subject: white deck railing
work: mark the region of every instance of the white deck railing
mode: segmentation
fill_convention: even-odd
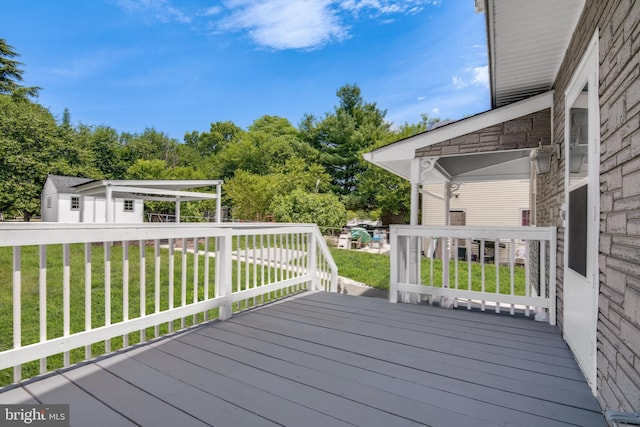
[[[470,310],[474,305],[484,311],[489,306],[499,313],[504,309],[513,315],[517,311],[528,315],[535,314],[537,320],[547,320],[554,326],[556,321],[556,227],[522,227],[512,228],[502,227],[492,228],[488,227],[390,226],[391,252],[390,301],[416,302],[424,297],[431,303],[436,301],[445,306],[465,305]]]
[[[236,311],[243,310],[308,289],[337,291],[337,267],[316,225],[264,224],[187,224],[158,225],[15,223],[0,225],[0,386],[11,382],[11,367],[14,382],[124,347],[214,318],[227,319]]]

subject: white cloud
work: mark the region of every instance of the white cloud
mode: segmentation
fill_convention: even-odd
[[[456,88],[461,89],[472,85],[479,86],[489,87],[489,80],[488,65],[484,66],[468,68],[464,72],[469,76],[466,79],[458,76],[452,76],[452,83]]]
[[[115,0],[115,3],[121,8],[130,13],[142,13],[150,15],[153,18],[165,23],[174,21],[185,24],[191,23],[193,18],[186,13],[171,5],[168,0]]]
[[[95,75],[136,54],[136,51],[132,49],[116,49],[114,50],[102,50],[93,52],[84,56],[71,59],[65,58],[63,66],[53,68],[49,70],[51,74],[68,78],[83,78],[89,76]]]
[[[417,101],[421,101],[425,99],[425,96],[419,96],[418,98],[417,96]]]
[[[219,34],[228,31],[246,33],[257,45],[277,50],[290,49],[313,49],[349,38],[352,29],[348,22],[361,19],[375,19],[382,24],[393,22],[393,15],[409,15],[418,13],[427,5],[438,5],[438,0],[223,0],[221,6],[202,7],[197,10],[188,10],[185,6],[177,7],[177,0],[111,0],[127,13],[139,13],[147,18],[166,23],[175,22],[186,24],[196,24],[195,27],[206,28]]]
[[[452,78],[452,82],[455,87],[458,88],[462,88],[466,86],[467,85],[461,78],[457,76],[453,76]]]
[[[485,86],[485,87],[489,87],[489,80],[488,65],[485,66],[473,68],[474,75],[473,82],[473,83]]]
[[[221,28],[240,31],[245,29],[253,41],[259,45],[277,50],[286,49],[304,49],[320,47],[330,41],[345,39],[348,35],[347,30],[331,7],[331,2],[327,0],[272,0],[268,1],[248,0],[234,0],[226,3],[227,7],[233,9],[233,13],[222,22]]]
[[[438,114],[440,113],[440,109],[437,107],[436,107],[432,109],[432,111],[434,114]]]
[[[203,16],[207,17],[214,16],[220,14],[223,10],[223,8],[219,6],[211,6],[213,7],[206,8],[199,11],[198,16]]]
[[[435,5],[439,2],[432,0],[343,0],[337,2],[340,8],[357,14],[358,12],[367,10],[375,14],[391,14],[395,13],[414,14],[422,10],[425,5],[431,4]]]

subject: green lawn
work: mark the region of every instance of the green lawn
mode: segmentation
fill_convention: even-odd
[[[22,346],[39,342],[39,256],[37,247],[23,247],[21,253],[21,300]],[[390,273],[389,256],[331,248],[331,252],[338,266],[340,275],[380,289],[388,289]],[[61,336],[63,324],[62,303],[62,245],[52,245],[47,247],[47,335],[49,339]],[[0,248],[0,351],[13,348],[12,287],[12,248]],[[70,246],[71,320],[71,334],[85,330],[85,283],[84,244]],[[105,302],[104,245],[91,245],[92,268],[91,275],[92,327],[104,326],[105,314]],[[123,246],[117,245],[111,248],[111,322],[115,323],[123,320]],[[129,245],[129,318],[137,318],[140,314],[140,256],[139,245]],[[155,311],[155,276],[154,247],[147,245],[145,271],[145,313],[150,314]],[[168,267],[169,251],[163,248],[160,252],[160,310],[166,310],[169,304]],[[182,299],[182,253],[175,251],[173,306],[180,306]],[[184,297],[188,303],[193,302],[193,284],[194,268],[193,255],[187,255],[186,286]],[[234,310],[242,309],[283,296],[283,292],[278,292],[235,306]],[[485,265],[486,291],[495,292],[495,265]],[[500,267],[500,288],[503,293],[509,293],[509,267]],[[234,261],[233,286],[237,286],[238,270],[241,278],[253,278],[253,267],[247,272],[242,262],[239,271]],[[524,294],[524,268],[515,268],[516,294]],[[23,379],[39,373],[39,363],[35,361],[23,365]],[[466,289],[467,277],[467,262],[459,262],[459,287]],[[63,358],[60,354],[48,357],[47,364],[49,371],[63,366]],[[479,290],[481,271],[479,263],[472,263],[473,289]],[[422,259],[422,283],[429,283],[431,274],[429,259]],[[13,382],[12,369],[0,370],[0,386]],[[434,283],[441,284],[441,260],[434,260],[433,271]],[[210,259],[209,278],[210,285],[208,297],[214,297],[214,260]],[[71,364],[84,359],[84,348],[70,351]],[[204,283],[204,256],[198,256],[198,283]],[[105,353],[104,341],[91,346],[92,357]],[[124,347],[123,336],[111,340],[112,351]],[[199,313],[194,320],[192,316],[184,319],[185,326],[204,320],[204,315]],[[140,341],[140,333],[131,333],[128,338],[131,345]],[[275,268],[265,268],[264,277],[276,278]],[[204,300],[204,286],[198,286],[198,301]],[[169,324],[159,326],[159,335],[169,332]],[[155,328],[149,328],[144,332],[148,338],[156,335]],[[217,310],[210,310],[207,314],[208,318],[217,318]],[[182,327],[182,318],[174,321],[174,330]],[[234,248],[244,248],[247,242],[234,242]],[[258,267],[256,278],[261,281],[263,267]],[[450,282],[453,287],[454,274],[452,261]]]
[[[381,289],[389,289],[390,275],[390,257],[386,255],[381,255],[342,249],[330,248],[331,252],[338,266],[339,275]],[[485,264],[485,292],[495,292],[496,278],[496,266],[492,264]],[[521,267],[514,267],[514,289],[516,295],[525,295],[525,270]],[[500,293],[510,293],[510,270],[508,266],[500,266],[498,271],[500,282]],[[471,262],[472,290],[481,291],[482,268],[478,262]],[[458,288],[467,289],[468,277],[468,262],[459,261],[458,266]],[[426,284],[431,283],[431,259],[423,258],[421,264],[421,271],[422,283]],[[442,286],[442,260],[433,259],[433,286]],[[455,282],[455,263],[451,260],[449,286],[454,288]]]
[[[21,248],[21,321],[23,346],[38,342],[40,337],[39,280],[39,251],[37,246]],[[47,249],[47,334],[49,340],[63,335],[63,264],[62,245],[49,245]],[[70,330],[71,334],[85,330],[85,250],[83,244],[70,245]],[[0,248],[0,351],[13,348],[12,248]],[[97,244],[91,246],[91,328],[103,326],[105,322],[105,258],[103,245]],[[123,246],[116,245],[111,248],[110,288],[111,310],[111,324],[123,321],[124,294],[123,289]],[[140,246],[131,244],[129,248],[129,259],[128,280],[129,318],[140,317]],[[155,259],[153,246],[145,246],[145,314],[155,313]],[[168,249],[160,249],[160,312],[169,307],[169,288]],[[173,307],[182,306],[182,251],[175,251]],[[187,304],[193,302],[194,263],[193,254],[188,254],[186,265],[186,289],[184,296]],[[282,297],[289,290],[283,290],[233,305],[235,311]],[[237,289],[238,275],[243,283],[246,277],[253,278],[254,268],[250,266],[248,272],[243,261],[239,266],[234,261],[232,276],[233,289]],[[204,256],[198,256],[198,301],[204,300]],[[215,297],[215,259],[209,258],[209,298]],[[259,287],[262,276],[273,280],[276,276],[276,269],[258,266],[255,271]],[[39,361],[23,364],[23,379],[39,373]],[[47,365],[49,370],[64,366],[62,354],[47,357]],[[169,331],[169,323],[160,325],[157,335],[154,327],[144,331],[147,338],[165,334]],[[11,369],[0,370],[0,386],[13,382],[13,374]],[[70,352],[71,364],[84,360],[84,347]],[[92,357],[105,353],[105,342],[99,342],[91,346]],[[204,321],[204,314],[184,318],[184,327]],[[123,336],[111,339],[111,350],[118,350],[124,346]],[[140,341],[140,333],[131,333],[128,337],[130,345]],[[218,309],[207,311],[208,319],[217,318]],[[183,318],[173,321],[174,330],[181,329]],[[209,248],[214,249],[213,238]]]

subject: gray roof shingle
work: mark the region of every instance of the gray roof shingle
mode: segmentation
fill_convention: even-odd
[[[77,193],[75,186],[83,184],[89,182],[94,181],[94,179],[78,177],[73,177],[54,175],[49,175],[48,177],[52,182],[59,193],[69,193],[73,194]]]

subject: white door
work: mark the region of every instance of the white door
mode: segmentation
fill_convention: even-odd
[[[597,357],[596,342],[599,278],[598,256],[599,248],[599,163],[600,137],[598,91],[598,56],[597,43],[597,31],[565,94],[565,202],[566,200],[563,297],[563,334],[594,393],[596,389],[596,365]]]

